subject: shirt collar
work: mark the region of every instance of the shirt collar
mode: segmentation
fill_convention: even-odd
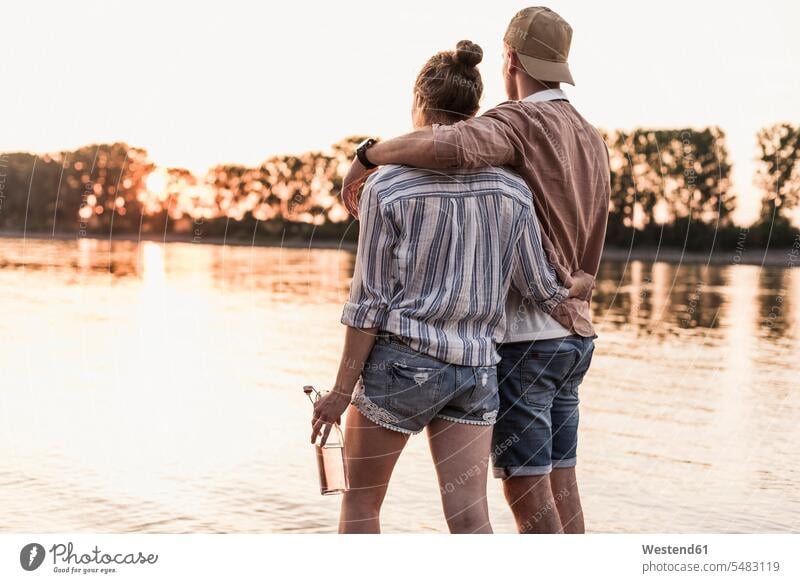
[[[560,99],[567,100],[566,92],[559,88],[549,89],[537,92],[526,97],[521,101],[528,102],[534,102],[551,101]]]

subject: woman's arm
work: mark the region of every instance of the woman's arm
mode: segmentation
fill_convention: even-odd
[[[344,307],[341,322],[347,326],[343,351],[335,383],[332,390],[316,403],[312,424],[312,443],[322,431],[322,443],[326,442],[332,423],[337,423],[349,404],[353,390],[373,347],[376,335],[388,316],[389,302],[394,290],[394,250],[397,232],[388,215],[380,205],[377,191],[371,182],[366,188],[361,203],[361,216],[357,256],[349,298]]]
[[[560,303],[569,297],[587,299],[594,286],[594,277],[581,271],[574,272],[568,282],[560,282],[542,247],[539,224],[531,208],[523,223],[521,236],[517,244],[516,263],[512,277],[513,286],[524,296],[533,300],[545,313],[549,313]]]
[[[348,326],[346,330],[343,351],[335,383],[333,389],[315,403],[312,421],[312,428],[311,443],[315,442],[318,435],[322,433],[321,445],[325,443],[331,430],[331,424],[340,423],[341,414],[347,409],[350,402],[353,390],[374,345],[378,328],[360,329]]]
[[[349,299],[345,304],[341,321],[345,325],[361,329],[381,327],[386,319],[390,300],[394,294],[395,271],[394,250],[398,234],[389,209],[385,209],[381,207],[375,182],[370,182],[365,188],[360,205],[361,217],[359,224],[358,248]]]

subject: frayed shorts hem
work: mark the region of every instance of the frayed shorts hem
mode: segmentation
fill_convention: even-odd
[[[374,423],[386,429],[409,435],[414,435],[419,433],[423,430],[421,429],[414,431],[391,424],[378,418],[378,416],[371,413],[367,408],[362,406],[361,402],[351,402],[365,418]]]
[[[477,419],[461,418],[449,416],[448,415],[438,414],[436,417],[447,421],[464,424],[482,426],[491,426],[495,424],[496,414],[495,411],[495,415],[491,418],[487,420],[486,419],[482,420]]]

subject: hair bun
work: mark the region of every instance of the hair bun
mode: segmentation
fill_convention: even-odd
[[[480,46],[468,40],[462,40],[457,43],[455,55],[456,61],[468,67],[476,67],[482,60],[483,52]]]

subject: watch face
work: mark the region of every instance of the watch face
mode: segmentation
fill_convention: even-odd
[[[357,148],[359,150],[370,146],[375,141],[371,138],[367,138],[358,145]]]

